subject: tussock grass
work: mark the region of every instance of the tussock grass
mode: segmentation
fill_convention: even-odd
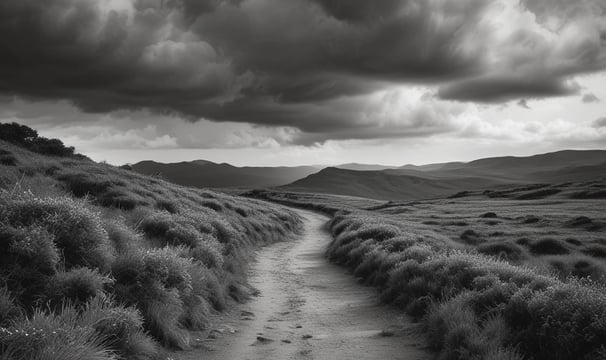
[[[529,246],[532,253],[540,255],[568,254],[570,251],[563,242],[556,239],[546,238],[548,239],[543,239],[532,242]]]
[[[502,242],[491,242],[482,244],[477,247],[477,251],[483,254],[490,255],[507,260],[514,261],[519,261],[524,257],[523,253],[523,249],[517,245],[509,242],[504,241]]]
[[[104,295],[104,287],[112,282],[110,278],[101,274],[96,270],[92,270],[88,268],[77,268],[63,272],[59,272],[49,279],[47,286],[46,297],[50,303],[60,307],[66,301],[68,301],[76,306],[86,304],[91,298]]]
[[[284,239],[300,229],[301,223],[297,215],[289,210],[257,200],[241,198],[205,190],[186,188],[104,164],[97,164],[81,156],[63,155],[46,156],[32,152],[16,142],[10,144],[0,140],[0,149],[16,158],[16,166],[0,165],[0,327],[0,359],[156,359],[162,351],[162,347],[188,348],[190,330],[204,330],[208,325],[210,312],[226,309],[233,299],[240,300],[245,297],[245,267],[253,247]]]
[[[438,359],[553,359],[562,360],[603,358],[606,354],[606,348],[602,341],[606,336],[606,294],[603,285],[587,280],[580,281],[573,278],[559,278],[530,267],[514,265],[504,260],[519,260],[523,255],[523,249],[511,242],[492,242],[481,244],[476,251],[491,255],[487,256],[471,251],[455,250],[452,242],[430,229],[407,228],[406,224],[378,214],[359,212],[346,214],[337,214],[330,223],[330,229],[335,237],[328,249],[328,257],[347,266],[367,283],[380,287],[383,301],[394,303],[422,322],[431,345],[438,353]],[[593,268],[599,265],[589,257],[577,257],[560,271],[579,276],[600,273]],[[530,247],[544,254],[558,254],[566,245],[551,238],[537,241],[527,241]],[[555,262],[560,259],[551,255],[550,261]]]
[[[131,343],[121,342],[115,337],[120,334],[123,339],[128,339],[142,333],[140,316],[134,308],[126,308],[116,304],[111,298],[99,297],[91,301],[84,308],[76,308],[68,302],[57,312],[48,312],[36,308],[30,316],[12,322],[9,327],[0,328],[0,352],[3,357],[18,360],[54,359],[59,360],[81,359],[116,360],[120,358],[119,353],[128,353]]]

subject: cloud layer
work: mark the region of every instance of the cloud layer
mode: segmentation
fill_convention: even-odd
[[[193,120],[229,121],[288,129],[285,141],[306,145],[331,139],[356,139],[422,136],[453,131],[453,118],[462,112],[466,102],[492,103],[575,94],[581,91],[574,76],[606,70],[606,3],[599,0],[404,0],[3,0],[0,4],[0,93],[33,99],[68,100],[85,111],[98,113],[147,109],[155,113],[175,115]],[[433,89],[434,95],[422,96],[416,88]],[[403,85],[414,87],[408,92],[400,90]]]

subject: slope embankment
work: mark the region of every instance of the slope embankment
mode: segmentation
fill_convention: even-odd
[[[253,250],[259,246],[291,238],[302,226],[298,214],[279,206],[201,189],[187,188],[105,164],[97,163],[68,151],[51,156],[41,154],[36,147],[23,145],[33,140],[29,137],[0,143],[0,359],[161,359],[166,348],[184,349],[190,345],[190,331],[207,329],[211,312],[226,310],[227,305],[246,297],[246,268]],[[61,148],[63,143],[50,142]]]

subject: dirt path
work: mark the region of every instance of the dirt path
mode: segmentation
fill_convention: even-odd
[[[401,311],[378,303],[376,291],[372,288],[360,285],[345,269],[329,263],[324,256],[325,249],[331,238],[325,229],[326,217],[310,212],[297,210],[305,220],[305,233],[294,242],[278,243],[261,249],[257,255],[257,260],[251,267],[250,282],[260,293],[222,319],[214,326],[218,330],[210,334],[214,339],[203,340],[204,349],[178,354],[180,359],[195,360],[251,360],[322,359],[331,360],[364,359],[390,360],[403,359],[430,359],[429,355],[422,347],[423,342],[415,332],[415,327]]]

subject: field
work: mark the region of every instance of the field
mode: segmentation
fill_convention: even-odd
[[[190,333],[207,329],[209,314],[226,309],[232,302],[243,300],[248,294],[245,276],[247,262],[254,247],[288,238],[297,232],[301,224],[297,214],[279,206],[211,191],[187,188],[105,164],[95,163],[57,142],[30,133],[26,136],[13,135],[9,142],[0,140],[0,359],[165,359],[166,349],[184,349],[190,346]],[[62,151],[48,157],[48,147],[41,149],[39,143]]]
[[[328,194],[302,193],[296,193],[267,190],[253,190],[244,192],[242,195],[252,198],[257,198],[279,203],[318,211],[332,215],[337,211],[362,209],[381,206],[385,203],[383,201],[357,197]]]
[[[603,196],[606,184],[603,180],[590,182],[501,188],[490,191],[460,193],[444,199],[407,202],[389,202],[374,206],[338,197],[331,206],[330,195],[308,195],[300,197],[269,192],[257,192],[257,196],[321,211],[333,216],[330,227],[334,239],[327,251],[328,258],[349,268],[362,282],[379,288],[383,301],[395,304],[421,322],[430,344],[440,359],[606,359],[606,248],[606,204]]]

